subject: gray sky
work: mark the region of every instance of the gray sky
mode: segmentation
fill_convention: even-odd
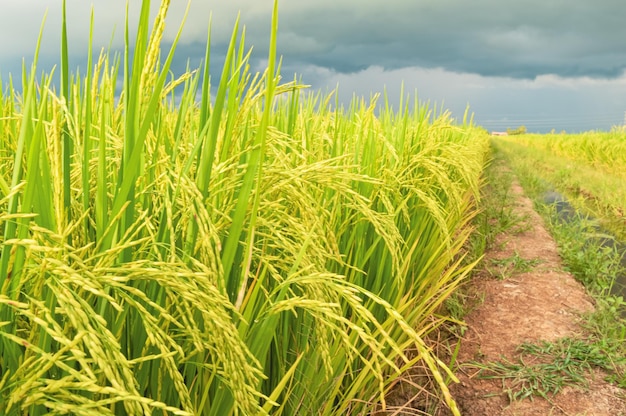
[[[406,93],[417,90],[419,99],[447,107],[459,118],[468,104],[478,124],[497,130],[524,125],[531,131],[608,129],[625,121],[626,103],[626,6],[625,0],[521,0],[514,2],[496,0],[279,0],[279,53],[284,55],[282,75],[289,80],[297,72],[312,88],[332,89],[339,83],[339,96],[346,103],[353,94],[368,96],[385,88],[394,103],[399,101],[400,84],[404,81]],[[191,12],[186,23],[182,42],[177,51],[177,68],[183,69],[188,59],[197,67],[203,54],[209,16],[213,13],[212,58],[217,63],[223,55],[237,12],[241,10],[241,22],[246,25],[248,46],[254,46],[253,65],[260,70],[266,53],[273,0],[192,0]],[[41,60],[45,67],[58,62],[61,0],[4,0],[0,20],[0,72],[5,82],[8,71],[19,76],[22,58],[31,59],[44,12],[48,9]],[[92,3],[95,15],[95,45],[97,49],[112,42],[114,48],[122,48],[125,6],[125,0],[67,0],[72,61],[78,65],[84,60]],[[176,32],[187,1],[172,0],[166,39],[171,39]],[[136,17],[141,1],[130,0],[131,19]]]

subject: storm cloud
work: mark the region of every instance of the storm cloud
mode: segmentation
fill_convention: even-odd
[[[471,73],[482,75],[532,79],[540,75],[553,74],[565,77],[582,77],[616,78],[622,75],[626,67],[626,2],[619,0],[526,0],[515,2],[496,0],[391,0],[368,2],[360,0],[282,0],[279,5],[279,51],[291,65],[310,65],[328,68],[340,73],[354,73],[374,65],[393,70],[406,67],[441,68],[454,72]],[[237,13],[241,11],[241,22],[247,27],[248,43],[254,47],[259,57],[266,52],[273,0],[194,1],[186,23],[181,53],[198,50],[193,44],[204,44],[211,13],[214,49],[224,50]],[[49,8],[45,45],[53,46],[60,22],[60,1],[30,0],[4,0],[0,27],[0,35],[3,40],[2,55],[16,57],[33,50],[44,9]],[[95,44],[102,46],[108,45],[115,27],[117,35],[112,45],[121,49],[126,1],[118,0],[68,0],[68,16],[70,23],[70,40],[84,48],[88,31],[91,4],[95,8]],[[177,0],[172,3],[167,35],[173,39],[187,2]],[[130,1],[131,21],[138,13],[140,1]],[[153,11],[158,7],[158,2],[153,2]]]
[[[497,0],[279,0],[278,52],[283,58],[282,74],[288,79],[297,73],[305,83],[320,89],[331,89],[340,84],[339,95],[348,102],[353,93],[365,96],[385,90],[392,101],[398,99],[402,83],[407,91],[417,90],[421,99],[444,104],[460,117],[469,103],[479,123],[493,129],[526,124],[531,130],[570,129],[607,129],[623,123],[626,106],[626,3],[622,0],[523,0],[516,2]],[[262,71],[267,54],[273,0],[192,0],[173,68],[176,73],[185,70],[188,61],[193,69],[199,65],[204,54],[208,28],[211,21],[211,61],[214,78],[219,71],[237,15],[246,30],[246,44],[253,48],[252,69]],[[22,58],[27,64],[32,58],[44,12],[48,9],[40,56],[40,68],[46,70],[58,63],[61,19],[61,0],[4,0],[0,21],[0,75],[20,74]],[[120,51],[123,47],[126,0],[67,0],[71,65],[84,66],[88,42],[91,7],[94,11],[94,51],[104,48]],[[183,0],[172,0],[164,41],[165,48],[172,41],[180,25],[187,3]],[[131,39],[141,4],[141,0],[129,0]],[[159,1],[152,1],[152,14],[159,8]]]
[[[499,0],[417,0],[390,0],[370,2],[352,0],[316,1],[307,0],[285,1],[280,4],[280,23],[279,50],[291,64],[321,66],[342,73],[353,73],[375,65],[391,70],[408,67],[442,68],[448,71],[493,76],[533,79],[539,75],[553,74],[563,77],[615,78],[622,75],[626,66],[626,29],[626,2],[619,0],[592,1],[588,0],[525,0],[512,3]],[[247,26],[252,44],[263,53],[267,40],[267,29],[270,19],[271,1],[253,1],[236,0],[229,3],[229,11],[242,9],[242,20]],[[212,1],[193,5],[191,26],[200,26],[193,21],[209,14]],[[225,12],[220,23],[231,19]]]

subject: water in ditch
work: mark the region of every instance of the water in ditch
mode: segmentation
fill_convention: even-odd
[[[616,276],[616,280],[611,290],[611,295],[626,297],[626,244],[610,237],[610,233],[596,225],[594,227],[596,232],[596,236],[589,236],[587,242],[589,245],[609,247],[615,250],[620,255],[621,261],[621,272]],[[578,219],[579,215],[573,206],[567,200],[564,196],[557,192],[553,191],[548,191],[543,196],[543,202],[549,206],[552,206],[555,210],[559,219],[564,222],[569,223]],[[620,312],[623,317],[626,317],[626,309],[622,309]],[[594,223],[593,218],[589,217],[590,223]]]

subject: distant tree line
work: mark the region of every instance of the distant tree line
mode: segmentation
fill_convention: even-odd
[[[511,128],[507,128],[507,134],[510,135],[520,135],[525,134],[527,133],[527,129],[525,126],[521,125],[515,129]]]

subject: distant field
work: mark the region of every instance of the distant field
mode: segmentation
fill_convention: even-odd
[[[597,218],[603,225],[622,238],[626,240],[626,131],[617,129],[611,132],[591,132],[579,134],[569,134],[525,135],[500,137],[493,140],[502,151],[510,155],[510,159],[523,169],[534,171],[534,176],[564,195],[582,212]]]

